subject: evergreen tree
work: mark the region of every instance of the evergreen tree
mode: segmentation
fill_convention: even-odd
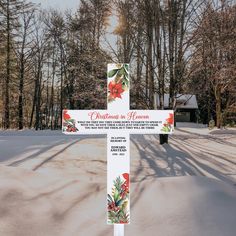
[[[0,3],[0,11],[1,27],[1,31],[3,34],[5,38],[6,50],[6,59],[5,57],[6,64],[5,85],[4,98],[5,96],[4,105],[4,128],[6,129],[10,128],[10,84],[13,74],[13,58],[14,42],[14,38],[15,38],[17,34],[17,30],[19,29],[20,25],[19,17],[25,7],[25,1],[19,0],[1,0]]]

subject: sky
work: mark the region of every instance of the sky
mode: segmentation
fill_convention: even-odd
[[[72,9],[76,9],[78,6],[80,1],[78,0],[31,0],[31,2],[42,4],[40,5],[44,8],[56,8],[60,10]]]

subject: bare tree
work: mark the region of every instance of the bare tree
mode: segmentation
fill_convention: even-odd
[[[18,111],[18,128],[19,130],[23,129],[24,125],[24,117],[23,113],[24,105],[23,101],[24,93],[24,89],[25,77],[27,73],[31,70],[31,64],[28,62],[31,60],[33,49],[32,41],[33,25],[33,21],[35,9],[33,4],[27,4],[22,7],[21,12],[19,16],[19,21],[20,19],[21,26],[17,31],[17,40],[15,49],[18,63],[19,73],[18,71],[19,85],[19,90]]]
[[[196,51],[193,58],[193,63],[195,63],[195,68],[193,76],[199,76],[200,73],[204,74],[205,85],[213,94],[215,106],[215,111],[209,109],[210,116],[216,113],[216,123],[218,128],[222,127],[224,117],[228,109],[233,106],[234,101],[232,92],[232,88],[235,88],[235,57],[236,57],[235,50],[235,39],[236,35],[234,29],[235,15],[236,10],[235,6],[231,6],[224,1],[218,2],[218,5],[214,5],[210,0],[206,6],[206,7],[200,23],[196,30],[196,34],[198,39],[195,44]]]

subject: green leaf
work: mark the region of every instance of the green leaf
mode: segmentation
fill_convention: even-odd
[[[128,88],[129,88],[129,83],[128,83],[124,81],[123,80],[122,87],[124,90]]]
[[[119,192],[117,191],[115,191],[114,196],[114,200],[116,203],[119,199]]]
[[[117,206],[121,206],[125,200],[124,199],[120,199],[116,204]]]
[[[114,187],[118,190],[120,190],[122,183],[120,176],[119,178],[118,176],[114,182]]]
[[[128,89],[129,85],[129,80],[127,76],[125,74],[123,81],[123,83]]]
[[[128,201],[124,201],[124,202],[121,207],[123,211],[125,211],[127,207],[128,203]]]
[[[119,70],[120,69],[114,69],[108,72],[108,77],[111,78],[116,75]]]
[[[162,131],[167,132],[168,132],[170,131],[169,127],[165,126],[167,127],[163,127],[162,130]]]
[[[70,125],[73,125],[74,123],[74,119],[68,119],[70,120],[66,120],[66,123]]]
[[[127,73],[129,72],[129,64],[124,64],[124,67]]]
[[[119,71],[118,74],[119,77],[123,76],[123,74],[124,76],[126,72],[123,66]]]
[[[111,196],[110,195],[109,193],[108,196],[108,201],[113,202],[113,200]]]
[[[124,79],[126,82],[129,82],[129,78],[127,74],[125,74]]]

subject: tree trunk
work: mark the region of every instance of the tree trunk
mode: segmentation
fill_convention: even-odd
[[[140,49],[141,35],[139,30],[137,37],[137,73],[136,90],[136,108],[139,108],[140,98],[140,92],[141,76],[141,51]]]
[[[49,102],[49,87],[50,71],[50,62],[48,59],[47,68],[47,75],[46,90],[46,99],[45,114],[45,125],[48,130],[49,127],[50,111]]]
[[[50,106],[50,115],[51,120],[50,124],[51,130],[53,130],[53,126],[54,112],[54,84],[55,80],[56,66],[56,49],[55,40],[54,43],[53,54],[53,58],[52,67],[53,65],[52,72],[52,82],[51,89]]]
[[[62,126],[62,119],[63,103],[63,76],[64,72],[63,74],[64,62],[62,52],[62,48],[61,51],[61,79],[60,83],[61,81],[60,86],[60,122]]]
[[[24,125],[23,122],[24,117],[23,116],[23,98],[24,82],[24,74],[25,70],[24,59],[24,51],[23,53],[24,47],[24,40],[23,42],[22,48],[21,52],[20,63],[20,68],[19,85],[19,93],[18,110],[18,129],[21,130],[22,130]]]
[[[4,123],[4,127],[5,129],[9,129],[10,127],[10,122],[9,117],[10,119],[9,110],[9,91],[10,73],[10,55],[11,51],[10,44],[10,31],[11,33],[10,24],[10,11],[9,7],[10,3],[9,0],[7,2],[7,50],[6,67],[6,77],[5,94],[5,104]]]
[[[175,41],[177,34],[177,28],[178,24],[176,4],[178,4],[174,1],[172,0],[170,1],[169,2],[169,11],[168,15],[169,19],[168,22],[169,46],[169,70],[170,76],[169,95],[169,106],[170,108],[174,108],[175,90],[176,89],[175,86],[176,86],[175,81],[175,63],[177,58],[176,57],[176,43],[175,45],[176,39]]]
[[[53,130],[53,126],[54,112],[54,87],[55,73],[55,69],[53,69],[53,75],[51,91],[50,107],[51,120],[51,124],[50,125],[52,130]]]
[[[153,43],[153,13],[152,6],[149,1],[145,1],[146,5],[146,18],[147,36],[148,40],[147,41],[147,62],[146,62],[148,66],[147,67],[148,85],[148,94],[149,104],[149,108],[152,109],[154,108],[154,79],[153,62],[153,58],[152,60],[153,54],[153,49],[152,51]]]
[[[35,109],[36,104],[37,96],[38,82],[36,78],[35,83],[34,96],[33,103],[32,107],[31,116],[29,127],[30,129],[33,125],[33,121]]]
[[[69,90],[69,105],[70,109],[74,109],[75,106],[73,105],[75,105],[74,100],[74,75],[73,70],[70,74]]]
[[[216,98],[216,124],[217,128],[221,128],[222,122],[221,106],[221,97],[220,88],[217,87],[215,92]]]
[[[19,88],[19,93],[18,110],[18,126],[19,130],[22,130],[24,125],[23,124],[23,97],[24,81],[24,67],[25,66],[21,65],[20,75]]]
[[[38,58],[39,62],[38,60],[37,76],[37,80],[36,97],[36,115],[35,128],[36,130],[40,129],[40,122],[41,114],[40,116],[41,110],[41,79],[42,75],[41,70],[41,63],[40,58]]]

